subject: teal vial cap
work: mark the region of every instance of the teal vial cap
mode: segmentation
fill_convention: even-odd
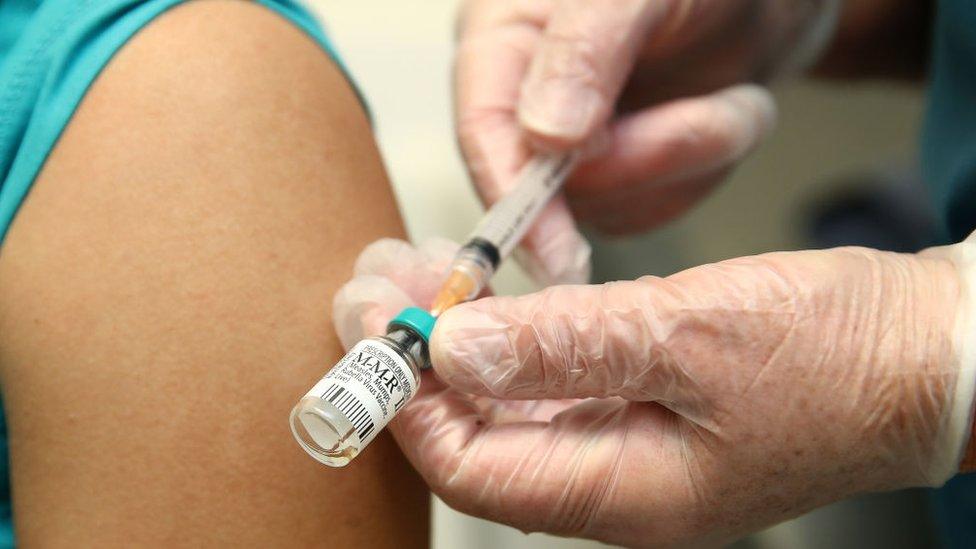
[[[388,325],[387,329],[390,330],[399,327],[403,327],[413,330],[423,338],[425,342],[429,342],[430,337],[436,321],[436,318],[427,311],[417,307],[409,307],[400,312]]]

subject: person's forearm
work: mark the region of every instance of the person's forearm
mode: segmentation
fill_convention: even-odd
[[[852,78],[879,77],[905,79],[920,79],[925,73],[930,43],[931,24],[935,6],[934,0],[846,0],[834,40],[812,72],[816,76],[831,78]]]

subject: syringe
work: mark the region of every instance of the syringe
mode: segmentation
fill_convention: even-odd
[[[475,229],[468,242],[460,250],[451,264],[449,275],[433,302],[430,313],[436,317],[452,306],[473,299],[481,293],[501,261],[509,255],[524,236],[543,208],[558,191],[578,160],[578,152],[554,154],[541,154],[532,158],[518,174],[515,188],[492,206]]]

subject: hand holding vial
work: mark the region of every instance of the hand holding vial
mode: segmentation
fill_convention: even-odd
[[[449,309],[438,321],[429,343],[436,378],[427,372],[419,393],[389,425],[401,448],[435,493],[460,511],[532,531],[591,538],[622,545],[718,544],[856,493],[940,484],[957,471],[966,440],[974,371],[970,321],[975,250],[967,243],[914,256],[862,249],[780,253],[737,259],[693,269],[663,279],[651,277],[599,286],[560,286],[522,297],[488,297]],[[334,306],[335,325],[346,345],[368,334],[382,333],[389,319],[408,305],[428,306],[437,290],[435,273],[442,272],[457,248],[443,242],[413,248],[404,242],[384,240],[367,247],[357,263],[356,276],[337,295]]]
[[[293,435],[305,451],[324,464],[336,467],[346,466],[405,405],[418,389],[421,369],[429,368],[428,343],[437,316],[456,304],[475,298],[484,291],[500,262],[512,252],[540,213],[557,193],[577,162],[579,154],[538,154],[520,172],[516,186],[507,195],[492,206],[475,229],[467,244],[456,253],[445,273],[434,273],[434,280],[446,279],[427,309],[407,307],[389,323],[386,336],[375,336],[359,342],[309,391],[293,409],[290,420]]]
[[[334,316],[337,331],[343,344],[349,351],[294,407],[289,420],[294,437],[308,454],[325,465],[342,467],[350,463],[416,394],[421,382],[420,371],[429,368],[428,342],[435,320],[426,310],[410,305],[410,299],[370,273],[380,265],[387,265],[380,257],[391,261],[404,260],[407,267],[413,268],[421,266],[410,261],[417,258],[412,247],[401,241],[387,239],[379,241],[369,248],[374,253],[361,255],[354,270],[356,276],[335,298],[336,308],[362,317]],[[457,246],[448,241],[433,241],[430,254],[422,256],[430,280],[441,280],[446,265],[437,259],[440,250],[456,250]],[[375,307],[405,304],[396,316],[388,311],[360,312],[358,308],[345,309],[344,294],[353,293],[361,298],[372,291],[374,300],[368,303]],[[383,331],[373,328],[377,319],[392,318]],[[362,320],[369,322],[370,330],[358,323]]]

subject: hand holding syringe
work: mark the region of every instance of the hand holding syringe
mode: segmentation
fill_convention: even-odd
[[[431,314],[436,317],[454,305],[472,299],[481,293],[501,261],[509,255],[524,236],[543,208],[559,190],[576,163],[578,152],[534,156],[518,174],[515,188],[492,206],[475,229],[467,244],[460,250],[452,263],[448,277],[431,306]]]

